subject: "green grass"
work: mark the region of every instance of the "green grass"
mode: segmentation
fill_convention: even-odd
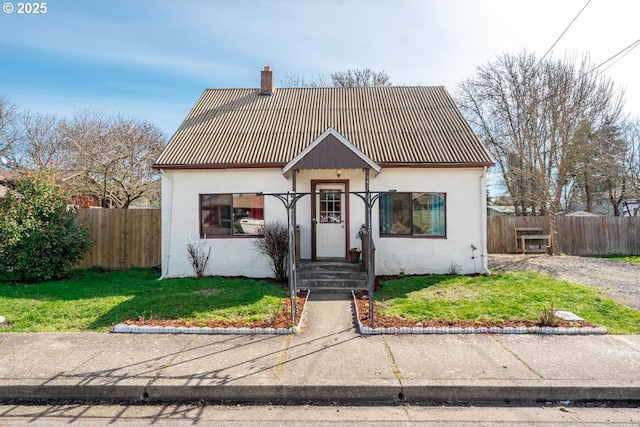
[[[124,271],[110,272],[87,270],[77,272],[68,279],[29,285],[0,283],[0,316],[5,316],[11,327],[0,327],[0,331],[15,332],[109,331],[114,325],[122,321],[147,319],[162,320],[177,319],[196,323],[206,320],[227,320],[248,322],[267,319],[277,314],[283,306],[287,291],[275,284],[257,280],[213,277],[158,280],[159,273],[152,269],[133,269]]]
[[[610,259],[628,262],[638,264],[640,264],[640,256],[626,255],[599,255],[593,257]]]
[[[388,316],[395,316],[412,320],[428,319],[465,320],[476,320],[483,319],[495,321],[518,319],[537,320],[541,311],[550,306],[573,312],[591,323],[606,326],[611,334],[640,334],[640,311],[625,306],[598,294],[596,289],[559,280],[543,274],[519,272],[476,277],[439,275],[409,277],[383,282],[383,289],[375,292],[375,299],[381,306],[381,314]]]
[[[13,332],[109,331],[117,323],[127,320],[153,319],[158,320],[178,319],[196,324],[205,320],[251,322],[255,320],[265,320],[277,314],[283,306],[287,293],[282,287],[265,281],[214,277],[158,280],[158,272],[151,269],[134,269],[126,271],[108,272],[89,270],[77,272],[66,280],[27,285],[0,283],[0,314],[12,323],[10,327],[0,327],[0,331]],[[448,276],[414,276],[384,282],[382,290],[376,292],[375,298],[382,306],[382,314],[415,320],[426,319],[498,320],[519,319],[537,320],[539,313],[548,306],[571,311],[581,316],[588,322],[603,325],[613,334],[640,334],[640,311],[626,307],[598,294],[595,288],[573,284],[536,273],[507,273],[486,277]]]

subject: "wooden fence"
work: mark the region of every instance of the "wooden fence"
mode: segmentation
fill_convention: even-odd
[[[557,217],[557,236],[559,247],[561,252],[574,255],[604,255],[613,254],[640,255],[640,217]],[[516,217],[490,216],[487,221],[488,253],[515,253],[515,227],[542,227],[545,233],[549,234],[548,217]]]
[[[96,266],[112,269],[123,269],[133,267],[144,267],[157,266],[161,264],[161,209],[80,209],[79,214],[80,221],[85,221],[92,227],[92,237],[94,244],[78,264],[78,268],[86,268]]]
[[[161,264],[161,211],[157,209],[83,209],[79,211],[80,220],[88,222],[92,228],[92,237],[94,244],[78,264],[79,269],[98,266],[110,269],[157,266]],[[640,255],[640,217],[558,217],[557,222],[559,248],[564,253],[578,255],[596,255],[617,254]],[[548,234],[548,217],[522,217],[490,216],[487,221],[488,253],[515,253],[515,227],[540,227]]]

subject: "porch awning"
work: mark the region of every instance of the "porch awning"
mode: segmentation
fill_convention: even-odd
[[[382,168],[378,165],[333,128],[329,127],[284,167],[281,172],[285,175],[292,170],[311,169],[373,169],[378,175]]]

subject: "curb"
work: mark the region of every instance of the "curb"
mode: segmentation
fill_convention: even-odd
[[[224,335],[227,334],[240,335],[263,334],[282,335],[299,333],[305,311],[306,305],[312,290],[307,290],[307,296],[298,323],[290,328],[228,328],[218,327],[214,328],[208,327],[180,327],[168,326],[130,325],[123,323],[116,324],[111,332],[115,333],[152,334],[201,334],[205,335],[218,334]]]
[[[403,334],[533,334],[556,335],[603,335],[607,334],[607,327],[577,327],[573,328],[555,327],[541,327],[537,326],[531,327],[439,327],[408,327],[372,328],[361,323],[355,294],[352,290],[353,303],[355,308],[359,332],[364,335]]]
[[[420,384],[413,385],[409,383],[392,385],[387,382],[378,384],[330,385],[323,384],[221,385],[204,386],[163,384],[137,385],[93,385],[47,384],[0,386],[0,401],[15,401],[28,402],[47,401],[56,402],[71,400],[89,402],[172,403],[205,402],[215,404],[234,403],[257,404],[334,404],[349,405],[353,404],[392,405],[405,403],[422,404],[451,403],[527,403],[551,401],[588,402],[606,401],[640,402],[640,386],[629,386],[618,384],[602,385],[552,385],[541,382],[529,384],[516,381],[505,384],[495,383],[472,385],[467,382],[452,382],[428,385]]]

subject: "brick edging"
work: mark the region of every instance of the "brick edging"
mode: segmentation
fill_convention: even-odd
[[[306,305],[311,291],[307,289],[307,294],[298,323],[291,328],[240,328],[232,327],[228,328],[218,327],[213,328],[209,327],[188,327],[184,326],[180,327],[169,326],[129,325],[122,323],[116,324],[111,332],[116,333],[151,334],[198,334],[209,335],[216,334],[225,335],[232,334],[239,335],[262,334],[282,335],[299,333],[305,311]]]
[[[537,326],[529,327],[445,327],[408,327],[372,328],[361,324],[355,294],[352,290],[353,301],[355,309],[359,332],[364,335],[401,334],[533,334],[556,335],[603,335],[608,333],[606,327],[576,327],[572,328],[558,327],[541,327]]]

